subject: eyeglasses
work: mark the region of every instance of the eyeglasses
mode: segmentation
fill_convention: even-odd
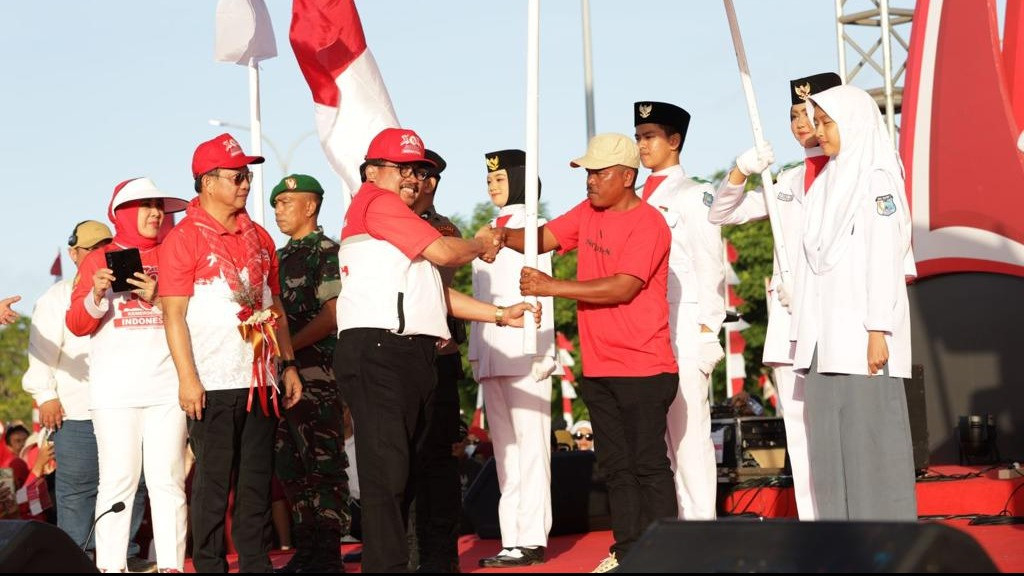
[[[422,181],[431,175],[430,170],[423,167],[418,167],[408,164],[398,165],[400,164],[376,163],[375,166],[396,168],[398,170],[401,177],[406,178],[414,174],[417,180]]]
[[[589,433],[585,434],[580,432],[576,432],[578,433],[573,434],[573,438],[577,440],[585,439],[589,441],[593,441],[594,437],[593,433]]]
[[[218,172],[211,172],[210,175],[230,180],[237,186],[241,186],[243,182],[251,182],[253,178],[253,172],[249,171],[241,171],[230,175],[225,175]]]

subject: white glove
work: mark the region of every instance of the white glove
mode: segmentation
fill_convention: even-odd
[[[760,173],[775,161],[774,153],[770,144],[766,141],[762,149],[755,147],[749,149],[736,158],[735,167],[745,176],[749,176],[754,173]]]
[[[698,369],[706,375],[711,375],[714,370],[716,365],[725,357],[725,351],[716,337],[714,341],[709,341],[701,342],[698,353]]]
[[[777,297],[779,301],[785,308],[789,312],[791,312],[792,294],[792,289],[788,286],[786,282],[781,282],[778,286],[776,290]]]

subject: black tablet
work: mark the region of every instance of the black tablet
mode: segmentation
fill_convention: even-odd
[[[106,258],[107,267],[112,270],[115,278],[111,290],[115,292],[129,291],[138,288],[127,282],[127,279],[138,279],[133,275],[137,272],[143,272],[140,253],[136,247],[123,250],[115,251],[110,251],[105,254]]]

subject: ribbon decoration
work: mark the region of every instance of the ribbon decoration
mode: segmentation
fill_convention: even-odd
[[[269,405],[272,404],[275,416],[281,417],[279,409],[276,382],[276,365],[273,359],[281,354],[276,334],[278,312],[270,307],[251,315],[238,326],[241,337],[253,347],[253,356],[252,375],[246,410],[251,412],[254,395],[254,391],[258,393],[260,406],[265,416],[270,416]]]

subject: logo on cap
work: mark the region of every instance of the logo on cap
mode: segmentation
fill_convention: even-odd
[[[487,166],[490,171],[495,171],[499,169],[500,163],[499,157],[497,155],[486,159]]]
[[[402,147],[402,153],[405,153],[418,155],[422,155],[423,146],[419,138],[413,134],[401,134],[400,146]]]
[[[227,138],[222,143],[226,151],[229,155],[234,156],[238,155],[242,153],[241,147],[236,140],[232,138]]]
[[[645,119],[649,117],[653,109],[653,104],[640,104],[638,107],[638,113],[640,117]]]
[[[810,97],[811,93],[811,87],[810,83],[806,83],[799,86],[794,87],[794,91],[797,97],[802,100],[806,100]]]
[[[293,190],[297,187],[297,183],[295,178],[290,177],[285,179],[285,185],[288,189]]]

